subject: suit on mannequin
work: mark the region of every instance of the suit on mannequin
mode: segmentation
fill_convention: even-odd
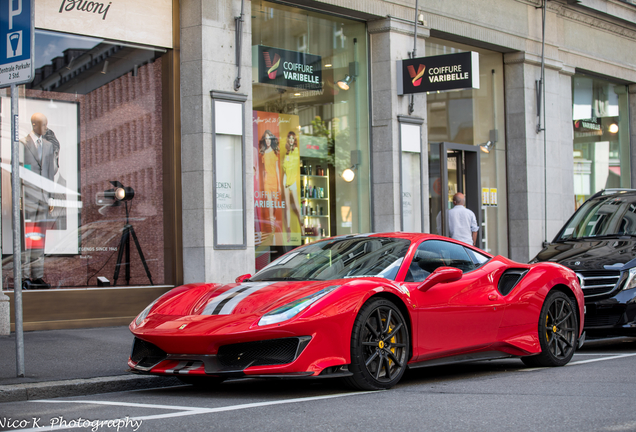
[[[53,208],[49,203],[51,186],[59,167],[59,154],[60,146],[53,132],[47,129],[48,120],[42,113],[36,113],[31,116],[32,131],[22,139],[21,143],[24,147],[24,167],[42,177],[42,184],[36,185],[27,181],[23,181],[24,201],[24,209],[25,221],[34,222],[39,225],[50,219]],[[25,262],[24,277],[39,285],[47,285],[43,280],[44,260],[44,248],[38,249],[27,249],[27,262]],[[44,225],[40,227],[41,233],[45,233],[46,228]]]

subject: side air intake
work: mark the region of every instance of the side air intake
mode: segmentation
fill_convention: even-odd
[[[500,294],[504,296],[508,295],[528,271],[527,269],[507,269],[502,275],[499,280],[498,286],[498,290]]]

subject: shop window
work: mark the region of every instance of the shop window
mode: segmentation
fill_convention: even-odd
[[[162,74],[163,49],[145,49],[94,38],[37,30],[35,38],[35,78],[32,83],[20,87],[19,110],[19,133],[21,140],[22,211],[20,224],[23,232],[23,277],[31,280],[37,288],[94,287],[100,285],[147,285],[164,283],[163,186],[162,151],[163,147]],[[9,167],[11,158],[9,113],[10,109],[9,90],[4,90],[0,95],[1,112],[2,192],[2,239],[4,288],[14,287],[12,267],[11,190]]]
[[[628,99],[626,86],[613,83],[593,77],[577,74],[572,78],[573,108],[573,124],[574,188],[576,208],[596,192],[609,188],[631,188],[630,144],[629,140]]]
[[[252,1],[253,103],[253,139],[256,266],[258,270],[284,252],[299,245],[336,235],[368,232],[370,228],[369,126],[366,27],[364,23],[263,1]]]
[[[213,112],[214,136],[213,140],[214,178],[214,207],[215,211],[214,244],[217,249],[239,248],[244,249],[246,245],[245,206],[245,199],[244,176],[245,168],[243,151],[244,133],[244,103],[247,98],[245,95],[212,91],[211,95],[213,99]]]
[[[422,181],[421,176],[421,126],[424,120],[420,119],[400,116],[400,136],[402,155],[401,154],[402,220],[402,231],[411,232],[422,232],[422,194],[421,185]]]

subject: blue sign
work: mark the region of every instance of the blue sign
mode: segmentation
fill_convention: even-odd
[[[34,0],[0,0],[0,86],[6,86],[12,84],[24,84],[32,81],[34,74],[33,56],[34,40]]]

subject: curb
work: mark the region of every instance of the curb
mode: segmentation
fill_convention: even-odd
[[[0,403],[51,398],[76,396],[151,388],[184,385],[181,381],[174,377],[138,375],[124,375],[118,376],[43,382],[7,385],[0,385]]]

